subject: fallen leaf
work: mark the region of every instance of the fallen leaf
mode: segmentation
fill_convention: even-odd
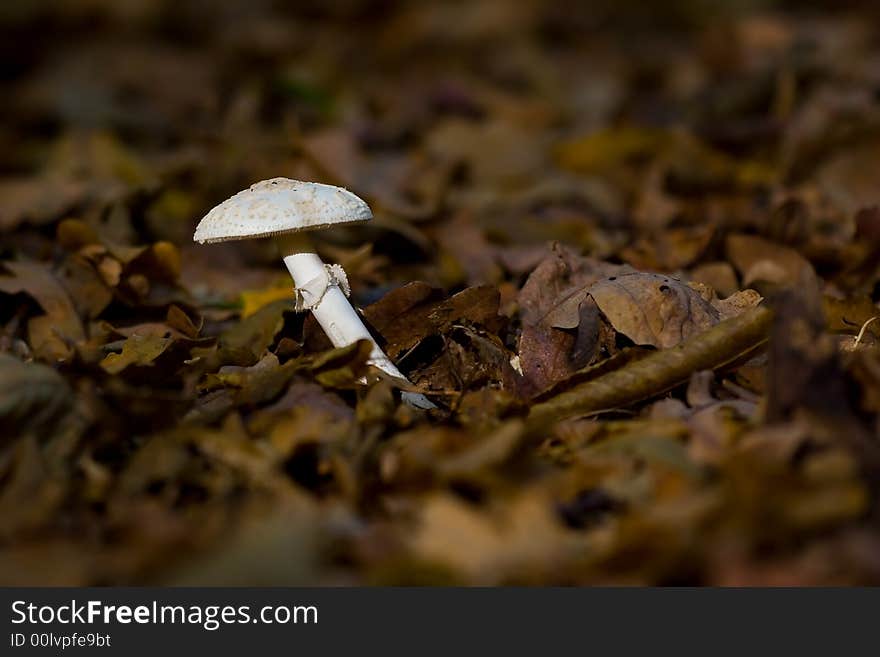
[[[29,331],[31,344],[37,353],[47,360],[63,360],[69,358],[71,354],[70,344],[83,340],[85,336],[81,321],[67,293],[47,265],[35,262],[17,261],[19,262],[4,262],[3,267],[12,272],[12,276],[0,277],[0,291],[10,294],[24,292],[36,300],[46,314],[29,320]]]
[[[487,585],[508,582],[526,582],[546,576],[549,571],[570,559],[582,548],[577,537],[566,532],[556,518],[549,500],[543,499],[539,494],[524,492],[497,510],[482,511],[446,495],[437,494],[425,500],[421,506],[418,529],[410,542],[416,555],[422,559],[447,564],[472,581]]]
[[[150,366],[172,343],[173,339],[151,335],[134,334],[124,341],[121,353],[110,353],[100,362],[100,366],[107,372],[111,374],[118,374],[131,365]]]
[[[38,178],[9,178],[0,180],[0,195],[4,200],[3,208],[0,212],[0,231],[11,231],[26,222],[39,225],[53,221],[85,200],[87,193],[84,184],[61,177],[45,176]]]
[[[550,252],[531,274],[523,286],[518,298],[522,328],[518,349],[523,376],[528,384],[537,392],[570,375],[579,367],[570,358],[575,341],[574,335],[554,327],[554,318],[570,328],[578,326],[580,319],[579,307],[583,297],[575,300],[572,292],[585,288],[604,277],[611,276],[630,269],[581,257],[573,250],[558,244],[553,244]]]
[[[764,345],[772,316],[770,309],[759,306],[707,329],[674,348],[656,352],[556,395],[531,407],[529,414],[529,427],[539,431],[545,429],[549,424],[562,418],[577,416],[613,408],[661,393],[687,380],[694,371],[718,368],[735,361]]]
[[[720,315],[693,290],[675,279],[657,274],[643,273],[627,273],[601,280],[589,286],[589,294],[615,329],[625,335],[638,345],[648,344],[661,348],[671,347],[717,323]]]
[[[293,288],[290,284],[286,286],[266,288],[261,290],[247,290],[242,292],[240,296],[242,306],[241,317],[245,318],[249,317],[265,306],[275,301],[288,299],[292,299],[294,295]]]
[[[504,319],[498,315],[500,298],[497,290],[490,286],[477,286],[461,291],[447,300],[441,301],[439,291],[423,283],[413,282],[390,293],[364,310],[365,317],[385,340],[385,348],[390,357],[394,358],[414,347],[429,336],[445,333],[456,323],[467,323],[484,327],[496,333],[504,323]]]
[[[171,305],[168,309],[166,317],[166,322],[171,328],[175,329],[190,339],[197,339],[202,326],[195,324],[188,314],[177,305]]]
[[[384,339],[386,351],[392,359],[416,345],[433,330],[433,326],[427,321],[427,317],[440,298],[440,291],[423,282],[412,282],[387,294],[380,300],[364,309],[364,315],[366,319]]]
[[[727,256],[740,273],[744,287],[763,282],[779,286],[787,286],[796,284],[800,281],[804,271],[811,268],[809,262],[793,249],[773,243],[759,237],[747,235],[730,235],[726,241]]]
[[[294,311],[293,298],[278,300],[265,305],[250,316],[237,323],[218,337],[218,347],[227,354],[230,359],[244,361],[238,364],[250,365],[256,363],[272,343],[284,324],[284,313]]]
[[[601,172],[635,158],[651,156],[667,145],[669,137],[661,131],[631,127],[622,127],[600,131],[562,145],[557,150],[557,157],[561,166],[575,171],[588,173]]]

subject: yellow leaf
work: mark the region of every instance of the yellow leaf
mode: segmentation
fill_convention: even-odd
[[[663,131],[629,127],[619,127],[600,131],[561,145],[557,150],[557,158],[560,165],[569,170],[586,173],[599,172],[622,163],[635,157],[654,154],[667,144],[669,137]]]
[[[258,310],[268,304],[278,300],[289,299],[293,298],[292,286],[284,287],[273,287],[260,290],[249,290],[241,293],[242,319],[252,315]]]
[[[135,334],[128,338],[123,345],[121,353],[110,353],[100,362],[100,366],[107,372],[111,374],[117,374],[131,365],[148,366],[171,345],[173,339],[150,335],[139,335]]]

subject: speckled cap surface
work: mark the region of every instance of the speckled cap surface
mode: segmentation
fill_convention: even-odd
[[[206,243],[262,237],[285,233],[324,228],[339,224],[366,222],[373,218],[368,205],[356,195],[342,188],[320,183],[306,182],[285,178],[274,178],[256,183],[213,208],[198,224],[193,237],[195,242]]]

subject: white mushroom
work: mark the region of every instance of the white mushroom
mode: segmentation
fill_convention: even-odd
[[[310,310],[333,344],[338,347],[346,346],[360,339],[368,340],[374,345],[369,362],[391,376],[409,382],[377,344],[348,300],[349,286],[345,272],[340,265],[325,265],[315,251],[307,232],[341,224],[366,222],[373,218],[370,208],[362,199],[347,190],[329,185],[282,178],[275,178],[256,183],[213,208],[199,223],[194,234],[195,242],[207,243],[272,236],[284,255],[284,261],[296,285],[296,310]],[[413,406],[424,409],[435,408],[434,404],[420,393],[403,392],[403,400]]]

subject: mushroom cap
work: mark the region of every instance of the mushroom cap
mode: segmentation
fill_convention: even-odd
[[[320,229],[339,224],[365,222],[372,219],[372,212],[366,202],[347,190],[327,184],[301,181],[280,177],[258,182],[221,203],[208,212],[198,225],[193,236],[194,241],[205,243],[263,237],[286,233]]]

